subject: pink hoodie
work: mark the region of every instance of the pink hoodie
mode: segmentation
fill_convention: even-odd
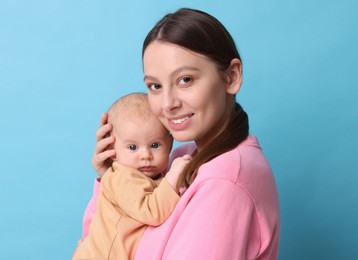
[[[280,217],[279,212],[279,204],[276,186],[271,169],[261,150],[256,137],[250,136],[236,148],[215,158],[200,167],[197,177],[188,189],[183,194],[170,217],[160,227],[148,227],[140,241],[136,254],[135,260],[182,259],[212,259],[227,260],[238,259],[242,260],[257,259],[277,259],[279,240]],[[173,158],[192,152],[195,148],[195,144],[186,144],[176,149],[172,154]],[[86,211],[84,219],[84,236],[91,217],[86,212],[92,213],[96,206],[92,204],[96,200],[94,195]]]

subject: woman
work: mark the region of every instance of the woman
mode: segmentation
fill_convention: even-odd
[[[185,142],[195,141],[177,148],[172,154],[172,158],[191,153],[193,158],[183,171],[178,184],[181,188],[181,198],[169,219],[160,227],[148,227],[137,248],[136,259],[276,259],[278,252],[280,219],[277,190],[271,169],[261,150],[256,137],[249,135],[248,117],[240,105],[235,102],[236,93],[240,90],[242,79],[242,62],[231,35],[217,19],[201,11],[190,9],[181,9],[176,12],[163,17],[148,34],[143,44],[143,58],[144,78],[152,111],[171,133],[176,140]],[[101,121],[97,136],[97,144],[92,162],[100,176],[107,168],[105,162],[114,152],[105,148],[114,141],[105,137],[112,126],[106,124],[106,115]]]

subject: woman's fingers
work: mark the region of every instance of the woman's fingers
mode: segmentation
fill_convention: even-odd
[[[106,124],[107,124],[108,116],[108,114],[107,113],[103,113],[100,120],[99,127],[99,128]]]
[[[111,165],[112,161],[111,159],[114,155],[115,157],[115,150],[113,149],[109,149],[111,150],[106,150],[100,153],[96,154],[92,157],[92,164],[99,177],[101,178]]]
[[[108,167],[105,162],[106,162],[106,160],[114,156],[115,156],[115,150],[113,149],[109,150],[106,150],[101,153],[95,154],[92,159],[92,164],[96,171],[97,171],[102,168],[108,168]]]
[[[113,149],[109,150],[107,150],[101,153],[100,153],[93,157],[94,162],[96,163],[97,167],[99,166],[103,166],[104,162],[108,159],[115,155],[115,150]]]
[[[96,131],[96,140],[97,142],[109,135],[111,130],[112,130],[112,124],[106,124],[102,126]]]
[[[111,130],[112,130],[112,124],[110,124],[107,122],[108,116],[105,112],[101,117],[98,130],[96,132],[96,140],[97,142],[109,135]]]
[[[106,150],[106,148],[115,142],[115,138],[114,136],[110,136],[110,137],[105,138],[98,141],[97,141],[94,153],[94,155],[101,153]]]
[[[115,156],[115,150],[113,149],[113,145],[115,141],[115,137],[109,135],[112,129],[112,125],[107,123],[108,117],[107,113],[103,113],[100,120],[98,129],[96,132],[96,144],[91,163],[98,174],[100,178],[110,166],[111,157]]]

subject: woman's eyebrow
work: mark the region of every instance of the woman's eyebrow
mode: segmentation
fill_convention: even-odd
[[[193,71],[200,71],[200,69],[196,67],[190,66],[184,66],[177,68],[177,69],[170,73],[171,78],[172,77],[177,74],[181,73],[183,71],[188,71],[186,70]]]
[[[190,66],[183,66],[181,67],[180,67],[176,69],[172,72],[170,73],[170,77],[173,77],[175,75],[187,70],[200,72],[200,69],[196,67]],[[146,80],[156,80],[156,78],[152,76],[148,75],[145,75],[143,80],[145,81]]]
[[[143,79],[143,81],[149,80],[154,81],[158,80],[156,78],[151,76],[145,75]]]

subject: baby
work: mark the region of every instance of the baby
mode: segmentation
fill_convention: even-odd
[[[138,242],[147,225],[157,226],[161,224],[168,218],[179,199],[177,184],[180,173],[192,157],[188,155],[174,159],[170,169],[166,174],[169,162],[169,156],[173,143],[173,139],[168,131],[152,113],[146,95],[141,93],[134,93],[123,97],[116,101],[108,111],[108,122],[113,125],[112,133],[115,137],[114,147],[116,154],[112,159],[114,163],[103,176],[101,180],[96,212],[90,226],[89,234],[79,244],[73,256],[73,260],[88,259],[133,259]]]

